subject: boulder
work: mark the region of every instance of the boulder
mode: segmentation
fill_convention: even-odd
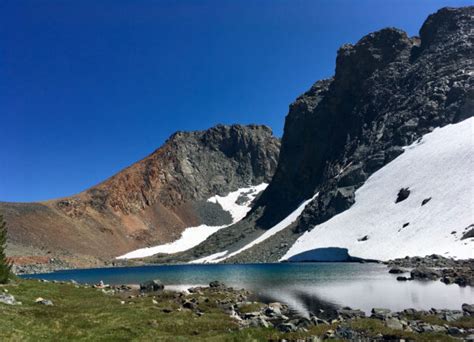
[[[12,295],[5,293],[0,293],[0,303],[8,305],[16,305],[17,303],[17,302],[13,295]]]
[[[403,326],[399,319],[395,318],[388,318],[385,322],[386,327],[391,328],[389,329],[399,330],[403,330]]]
[[[365,312],[361,310],[347,309],[339,309],[340,310],[337,310],[338,315],[339,315],[345,319],[349,319],[366,317],[366,316]]]
[[[149,280],[144,282],[140,284],[140,290],[143,292],[155,292],[164,290],[164,285],[160,280],[156,279],[154,280]]]
[[[455,327],[448,327],[447,332],[450,335],[455,336],[459,336],[464,334],[465,333],[464,329],[462,329]]]
[[[217,281],[212,281],[209,285],[210,288],[221,288],[221,289],[226,287],[225,284],[216,280]]]
[[[464,303],[462,306],[462,310],[466,316],[474,316],[474,304],[470,304]]]
[[[47,299],[43,299],[42,297],[38,297],[35,301],[36,304],[39,304],[47,306],[52,306],[54,305],[52,301]]]
[[[442,318],[448,322],[451,322],[456,321],[463,317],[463,312],[458,310],[452,310],[444,312],[443,311]]]
[[[282,323],[277,326],[277,329],[282,332],[293,332],[297,331],[297,328],[295,324],[287,322],[283,323]]]
[[[389,273],[394,274],[402,274],[407,272],[408,271],[404,269],[396,266],[394,267],[392,267],[389,271]]]
[[[374,318],[378,319],[385,320],[388,318],[392,317],[392,315],[391,310],[383,308],[373,308],[371,311],[371,317]]]
[[[416,280],[435,280],[439,279],[442,275],[441,272],[431,268],[428,268],[423,266],[421,267],[416,268],[410,272],[412,278]]]

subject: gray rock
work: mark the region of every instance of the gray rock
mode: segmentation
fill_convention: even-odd
[[[474,316],[474,304],[468,304],[466,303],[462,305],[462,309],[465,314],[469,316]]]
[[[408,272],[408,271],[402,268],[395,266],[396,267],[392,267],[389,271],[389,273],[394,274],[402,274]]]
[[[287,322],[286,322],[279,324],[277,327],[278,330],[282,332],[294,332],[298,330],[297,326],[295,324]]]
[[[193,310],[197,309],[197,304],[191,301],[185,300],[187,301],[184,301],[182,305],[184,309],[185,308],[188,309]]]
[[[371,317],[374,318],[378,319],[385,320],[391,317],[392,317],[392,315],[391,310],[383,308],[373,308],[371,311]]]
[[[339,309],[338,311],[337,309],[338,316],[339,315],[345,319],[351,319],[359,317],[366,317],[366,316],[365,312],[361,310],[347,309]]]
[[[403,330],[403,326],[399,319],[395,318],[388,318],[385,322],[385,324],[388,328],[396,330]]]
[[[164,284],[158,279],[154,279],[156,280],[149,280],[144,282],[140,284],[140,290],[143,292],[152,292],[163,291],[164,289]]]
[[[8,305],[16,305],[17,303],[17,302],[14,296],[10,294],[4,293],[0,293],[0,303]]]
[[[315,325],[329,325],[330,323],[326,320],[319,318],[315,316],[311,316],[310,321],[311,319],[311,322]]]
[[[410,272],[411,278],[417,280],[435,280],[439,279],[442,275],[442,273],[434,269],[429,268],[425,267],[418,267]]]
[[[48,306],[52,306],[54,305],[52,301],[47,299],[39,298],[35,300],[35,303],[38,304]]]
[[[462,329],[455,327],[448,327],[447,332],[449,335],[456,336],[460,336],[464,334],[465,333],[464,329]]]
[[[335,335],[339,338],[341,338],[345,340],[349,340],[352,341],[357,340],[358,334],[357,332],[347,327],[344,327],[340,326],[336,328]]]
[[[447,328],[443,326],[437,325],[432,325],[433,332],[438,333],[445,333],[447,332]]]
[[[452,311],[447,311],[442,313],[442,318],[447,321],[450,322],[456,321],[458,320],[464,316],[462,311],[454,310],[450,310]]]
[[[224,283],[217,281],[212,281],[209,285],[210,288],[220,288],[222,289],[226,287]]]
[[[464,337],[464,340],[470,342],[474,342],[474,334],[470,334],[470,335]]]

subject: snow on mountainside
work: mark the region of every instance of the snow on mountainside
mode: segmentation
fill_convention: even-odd
[[[229,225],[215,226],[201,225],[199,226],[186,228],[179,239],[170,243],[165,244],[152,247],[143,248],[133,251],[121,256],[116,259],[130,259],[148,257],[159,253],[170,254],[187,250],[197,245],[219,230]],[[263,183],[259,185],[246,188],[242,188],[230,193],[226,196],[221,196],[217,195],[208,199],[208,202],[216,203],[220,205],[224,211],[230,212],[232,219],[232,224],[244,218],[251,208],[251,204],[257,195],[266,188],[268,184]]]
[[[313,197],[305,201],[301,204],[291,213],[287,217],[271,228],[263,233],[263,234],[243,247],[229,254],[228,255],[228,251],[219,252],[196,260],[191,261],[190,263],[217,263],[223,261],[244,251],[264,241],[275,234],[284,229],[296,221],[308,203],[312,201],[318,194],[315,194]]]
[[[372,259],[384,260],[407,256],[426,255],[434,253],[449,257],[462,258],[474,258],[473,238],[462,238],[474,221],[474,117],[458,123],[449,125],[436,129],[405,149],[404,153],[375,173],[356,191],[355,204],[347,210],[303,234],[280,260],[295,261],[318,261],[317,255],[327,248],[338,247],[347,249],[351,256]],[[407,198],[396,203],[397,197],[402,188],[407,188],[410,192]]]

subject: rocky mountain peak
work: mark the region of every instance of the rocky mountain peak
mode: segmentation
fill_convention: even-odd
[[[363,80],[370,76],[375,71],[383,68],[393,61],[404,51],[409,51],[413,44],[404,31],[394,28],[386,28],[381,30],[367,35],[360,40],[355,45],[349,44],[345,44],[338,50],[336,62],[336,71],[335,75],[336,81],[345,81],[349,78],[351,80]]]
[[[216,194],[224,194],[242,186],[270,181],[276,167],[279,151],[279,140],[273,136],[270,127],[256,125],[219,125],[203,131],[176,132],[162,146],[147,157],[97,186],[86,192],[92,197],[91,203],[99,204],[97,208],[103,208],[104,201],[114,209],[127,213],[140,210],[157,202],[169,207],[175,206],[190,200],[201,200]]]
[[[461,36],[465,37],[467,43],[472,44],[474,39],[472,35],[472,23],[474,20],[474,6],[468,6],[470,7],[456,8],[452,8],[446,7],[439,10],[435,13],[430,15],[424,23],[420,30],[420,36],[422,43],[420,48],[425,49],[437,44],[445,44],[454,39],[453,36]],[[461,44],[463,42],[457,41]]]

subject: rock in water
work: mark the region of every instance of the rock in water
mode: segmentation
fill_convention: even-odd
[[[412,279],[419,280],[435,280],[439,279],[442,275],[441,272],[437,271],[437,270],[425,267],[418,267],[420,268],[416,268],[410,272],[411,276]]]
[[[408,271],[399,267],[392,267],[389,271],[389,273],[394,274],[402,274],[407,272]]]

